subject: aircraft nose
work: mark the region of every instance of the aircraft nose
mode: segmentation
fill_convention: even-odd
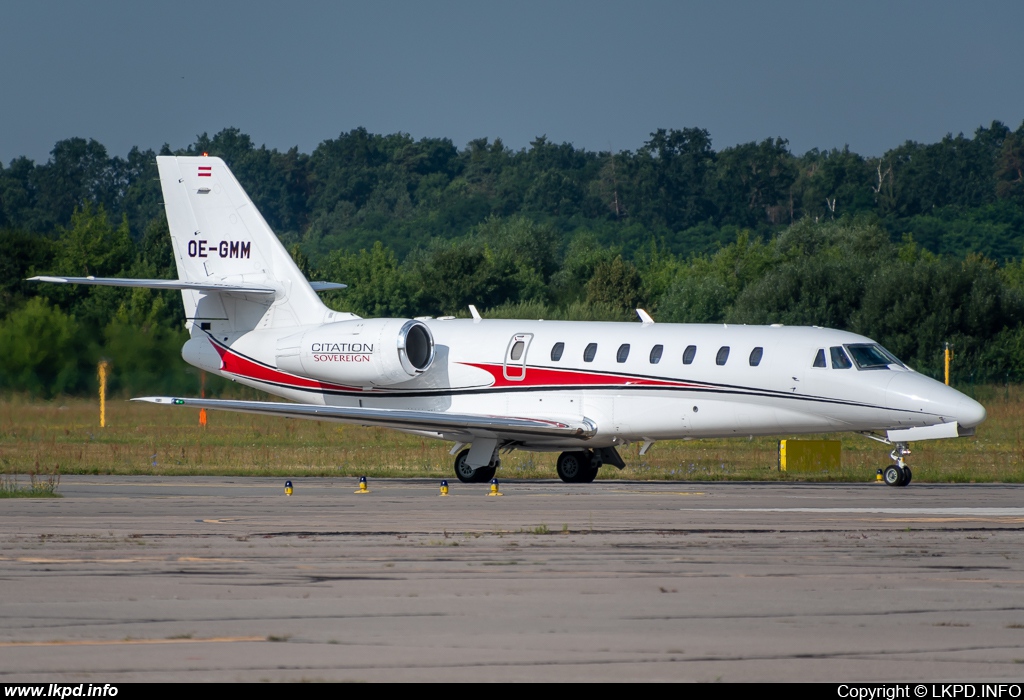
[[[949,386],[937,381],[916,373],[904,372],[895,375],[887,387],[888,407],[899,411],[905,415],[919,413],[940,417],[941,422],[954,422],[965,428],[972,428],[986,419],[986,410],[982,405]]]
[[[977,426],[985,420],[987,416],[986,409],[978,402],[966,397],[957,403],[956,418],[959,425],[969,428]]]

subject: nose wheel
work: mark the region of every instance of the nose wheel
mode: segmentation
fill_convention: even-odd
[[[911,452],[905,443],[897,443],[890,456],[896,463],[888,466],[883,473],[883,479],[887,485],[897,487],[906,486],[912,481],[912,471],[905,461],[905,456],[910,454]]]

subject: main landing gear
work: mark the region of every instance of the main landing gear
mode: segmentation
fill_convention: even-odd
[[[467,448],[459,452],[455,458],[454,467],[455,473],[460,482],[465,483],[486,483],[493,479],[500,464],[500,460],[497,456],[496,452],[488,466],[474,469],[465,462],[470,450]]]
[[[895,447],[890,456],[896,463],[885,468],[883,475],[883,480],[887,485],[896,487],[909,485],[913,476],[910,468],[906,463],[904,457],[910,454],[911,452],[906,443],[896,443]]]
[[[557,474],[564,483],[590,483],[594,481],[602,463],[591,450],[582,450],[580,451],[564,452],[559,455],[556,466]]]

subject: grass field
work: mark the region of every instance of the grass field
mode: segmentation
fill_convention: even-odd
[[[97,402],[77,398],[44,402],[13,398],[0,402],[0,473],[45,476],[58,474],[197,475],[425,477],[452,478],[451,444],[384,430],[302,420],[288,420],[211,411],[207,427],[199,427],[197,410],[111,400],[107,404],[107,428],[100,428]],[[858,435],[803,436],[841,438],[843,447],[842,470],[828,474],[789,476],[777,470],[777,438],[658,442],[641,458],[636,444],[619,450],[627,464],[626,470],[601,469],[600,479],[705,480],[778,480],[874,481],[876,469],[889,463],[887,447]],[[988,417],[976,437],[916,443],[908,462],[914,469],[914,481],[945,482],[1024,482],[1024,387],[976,387],[970,393],[988,408]],[[555,478],[555,453],[514,452],[502,456],[501,478]]]

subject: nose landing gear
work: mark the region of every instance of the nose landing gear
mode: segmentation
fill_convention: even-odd
[[[904,457],[910,454],[911,452],[906,443],[896,443],[894,448],[889,457],[897,463],[886,467],[883,473],[883,479],[887,485],[899,487],[908,485],[911,481],[912,477],[912,473],[910,468],[906,463]]]

